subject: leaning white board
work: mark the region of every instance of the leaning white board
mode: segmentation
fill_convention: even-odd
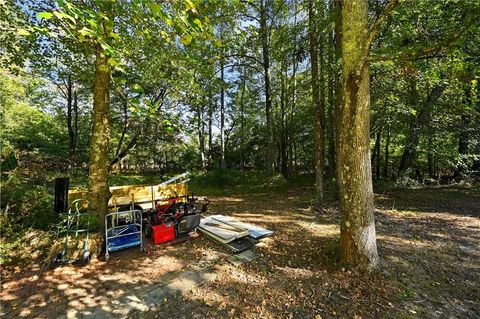
[[[245,223],[228,216],[220,215],[213,215],[208,217],[209,218],[239,229],[247,230],[251,238],[257,239],[273,235],[273,231],[257,226],[251,224]]]
[[[202,219],[198,227],[199,231],[206,233],[206,232],[217,240],[223,243],[228,243],[236,239],[244,237],[249,235],[249,232],[247,230],[226,224],[220,221],[214,219],[210,217]]]

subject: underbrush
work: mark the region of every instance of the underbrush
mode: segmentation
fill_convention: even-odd
[[[56,229],[61,221],[58,215],[53,210],[54,197],[53,192],[53,177],[59,174],[58,172],[40,171],[33,174],[26,169],[16,168],[2,175],[0,189],[1,194],[0,221],[1,232],[0,241],[0,263],[2,267],[13,265],[18,266],[40,261],[47,255],[51,246],[57,235]]]
[[[31,228],[21,229],[6,229],[2,227],[2,235],[0,238],[0,264],[2,268],[10,266],[19,266],[39,262],[44,263],[57,237],[54,232]]]
[[[305,175],[292,176],[288,180],[279,173],[269,178],[264,172],[253,170],[244,171],[231,169],[218,169],[206,172],[194,173],[189,184],[189,188],[192,192],[204,195],[221,195],[226,196],[236,194],[241,194],[256,193],[266,191],[281,191],[291,187],[298,187],[311,186],[311,176]]]
[[[157,172],[114,172],[109,175],[109,185],[112,186],[135,185],[153,185],[158,184],[178,174],[173,173],[165,174],[161,174]],[[76,169],[71,172],[70,176],[70,188],[74,188],[78,187],[83,188],[87,187],[88,183],[88,172],[82,169]]]

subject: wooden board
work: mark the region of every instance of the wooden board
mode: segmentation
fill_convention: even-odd
[[[261,227],[246,223],[240,221],[234,218],[228,216],[220,215],[213,215],[208,217],[218,221],[237,228],[240,229],[244,229],[248,231],[251,238],[258,239],[265,237],[273,235],[273,231],[265,229]]]
[[[110,191],[112,195],[108,203],[110,208],[115,209],[121,206],[133,203],[140,205],[144,209],[149,209],[153,207],[155,200],[167,199],[178,196],[186,196],[188,191],[187,183],[175,183],[177,184],[159,185],[131,185],[110,187]],[[87,189],[71,189],[68,194],[68,199],[69,205],[76,199],[88,199]],[[186,199],[182,198],[183,202]]]
[[[237,228],[223,223],[215,220],[209,217],[201,219],[198,229],[199,231],[204,233],[208,235],[218,241],[222,243],[227,243],[239,238],[244,237],[249,235],[247,230]]]

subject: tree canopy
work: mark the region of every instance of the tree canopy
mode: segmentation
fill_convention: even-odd
[[[339,199],[342,212],[342,245],[345,261],[376,266],[377,262],[373,221],[372,183],[392,182],[397,185],[450,183],[478,179],[480,168],[480,67],[480,2],[451,0],[391,1],[276,0],[162,1],[54,1],[9,0],[0,2],[0,91],[2,143],[2,174],[13,174],[35,162],[47,169],[71,174],[79,170],[90,176],[89,190],[98,203],[93,207],[105,214],[108,197],[108,175],[113,172],[156,171],[166,174],[187,170],[202,171],[233,169],[265,171],[270,178],[290,179],[305,174],[316,174],[315,200],[323,201],[326,192]]]

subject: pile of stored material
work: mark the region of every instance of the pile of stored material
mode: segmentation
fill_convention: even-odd
[[[197,229],[212,240],[221,244],[235,252],[240,252],[248,249],[257,243],[259,239],[272,235],[273,231],[269,230],[250,224],[242,222],[232,217],[221,215],[214,215],[203,218],[200,222],[200,224]]]

